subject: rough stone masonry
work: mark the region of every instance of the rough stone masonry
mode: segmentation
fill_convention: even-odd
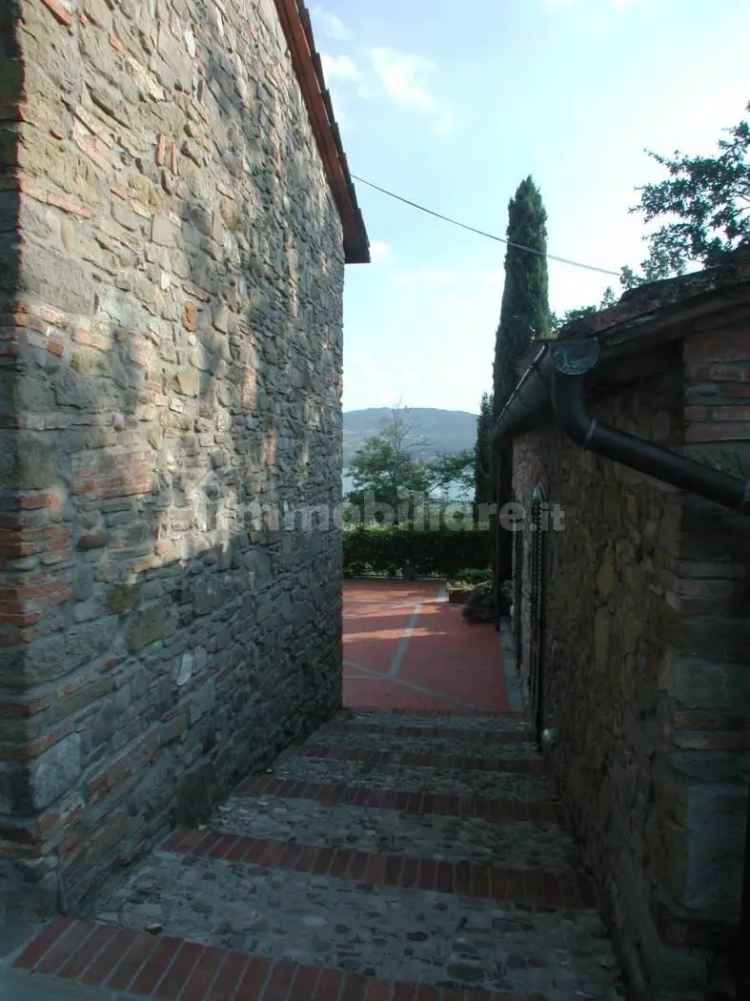
[[[534,641],[540,644],[543,659],[544,723],[560,736],[549,754],[568,813],[590,864],[634,997],[646,998],[670,987],[682,999],[721,984],[722,968],[740,923],[750,774],[750,676],[747,671],[750,630],[750,518],[576,446],[555,427],[544,427],[519,435],[514,444],[514,490],[527,505],[538,485],[565,513],[563,531],[517,535],[518,637],[522,673],[528,681]],[[750,338],[747,333],[749,257],[722,286],[720,270],[644,287],[637,295],[652,297],[642,310],[638,353],[590,397],[597,420],[746,479],[750,476]],[[701,302],[705,314],[675,323],[683,336],[666,345],[650,343],[648,323],[663,319],[666,309],[657,299],[694,281],[717,284]],[[532,550],[535,544],[544,575],[542,639],[532,615]],[[698,311],[694,300],[686,296],[680,309]]]
[[[340,705],[340,541],[337,529],[283,531],[246,523],[246,505],[331,506],[339,501],[343,233],[273,0],[10,0],[0,16],[0,556],[0,898],[42,911],[73,906],[114,865],[128,862],[176,822],[196,820],[234,780],[310,730]]]

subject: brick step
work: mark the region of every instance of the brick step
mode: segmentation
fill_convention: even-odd
[[[514,869],[465,861],[454,862],[429,858],[325,847],[300,842],[247,837],[216,831],[177,830],[164,844],[163,850],[179,854],[271,868],[286,869],[374,885],[433,891],[508,902],[528,908],[552,907],[574,910],[594,907],[593,890],[588,880],[574,870]]]
[[[576,865],[575,840],[556,823],[537,824],[513,820],[502,824],[474,817],[461,817],[438,813],[401,812],[394,816],[393,810],[342,804],[332,806],[310,799],[267,796],[256,797],[233,796],[218,808],[211,820],[211,828],[225,833],[283,841],[299,839],[319,847],[340,848],[441,859],[452,862],[467,861],[483,864],[495,864],[506,868],[567,870]]]
[[[304,747],[283,755],[274,763],[273,772],[277,778],[291,781],[356,786],[372,792],[392,792],[423,793],[435,796],[458,796],[463,798],[536,800],[553,798],[553,781],[544,773],[503,769],[490,771],[443,767],[428,764],[410,765],[394,762],[382,763],[377,760],[356,760],[351,756],[318,758],[305,755]]]
[[[533,738],[526,722],[521,717],[511,725],[493,720],[488,723],[481,719],[478,724],[468,725],[465,718],[447,717],[428,717],[421,721],[412,718],[408,722],[402,717],[391,719],[380,714],[374,714],[370,717],[360,716],[343,718],[339,715],[319,729],[318,733],[347,735],[352,734],[386,734],[396,741],[402,738],[433,738],[448,739],[458,742],[473,742],[483,744],[489,740],[495,743],[518,743],[531,742]]]
[[[540,824],[563,824],[562,808],[558,801],[551,798],[527,799],[500,799],[409,791],[372,790],[358,786],[351,786],[341,783],[322,783],[264,776],[245,781],[239,787],[236,794],[244,797],[274,796],[286,799],[308,799],[326,805],[347,805],[400,811],[414,814],[477,818],[494,823],[502,823],[519,821]]]
[[[420,752],[406,751],[400,749],[386,750],[371,749],[319,743],[307,743],[303,749],[295,751],[290,757],[299,756],[333,760],[362,762],[372,765],[402,765],[412,767],[430,767],[445,770],[457,770],[506,772],[510,771],[531,774],[544,774],[544,761],[538,756],[519,756],[503,758],[470,757],[459,754],[438,754],[430,752]]]
[[[14,969],[30,972],[43,990],[48,978],[124,992],[127,996],[172,1001],[532,1001],[523,995],[468,989],[454,989],[402,981],[389,981],[343,970],[303,964],[201,944],[181,937],[144,934],[98,922],[59,917],[41,931],[14,961]]]
[[[614,961],[601,920],[582,895],[588,891],[577,884],[545,881],[545,873],[496,873],[487,867],[424,865],[422,860],[378,857],[358,852],[342,853],[203,832],[198,842],[181,851],[158,850],[100,894],[92,919],[140,932],[155,922],[164,938],[176,938],[282,961],[324,967],[394,981],[521,995],[543,992],[546,1001],[570,1001],[578,991],[605,997]],[[486,894],[511,892],[528,898],[527,906]],[[469,892],[448,892],[448,879]]]
[[[331,730],[324,726],[312,736],[310,743],[375,751],[391,751],[453,755],[474,758],[493,758],[500,759],[532,757],[542,759],[534,743],[527,740],[497,741],[491,734],[479,739],[473,734],[467,738],[451,737],[450,733],[435,735],[433,730],[429,735],[401,736],[395,737],[388,728],[383,728],[361,731],[356,728]]]

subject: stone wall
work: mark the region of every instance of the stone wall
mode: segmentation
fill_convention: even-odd
[[[575,826],[584,844],[637,998],[660,984],[702,985],[707,982],[713,947],[723,942],[738,919],[747,787],[750,771],[748,728],[750,701],[746,655],[750,532],[747,519],[580,449],[551,427],[516,439],[514,481],[516,498],[525,505],[537,483],[543,485],[549,502],[562,505],[565,530],[544,532],[545,585],[543,646],[545,725],[559,730],[559,741],[550,756]],[[682,447],[685,431],[684,401],[700,390],[692,363],[700,339],[686,340],[684,367],[681,344],[660,357],[644,357],[629,386],[613,389],[591,407],[600,421],[671,447]],[[529,674],[529,533],[523,534],[522,596],[519,620],[522,673]],[[738,391],[747,386],[748,362],[734,376]],[[703,453],[702,461],[717,461],[716,454]],[[748,438],[750,422],[740,430]]]
[[[3,880],[25,878],[25,898],[40,909],[73,906],[113,864],[126,863],[175,822],[203,815],[234,778],[265,761],[340,705],[340,535],[333,523],[280,531],[272,512],[338,504],[341,486],[342,232],[272,0],[20,0],[4,7],[0,29],[0,216],[3,226],[0,320],[0,847]],[[261,523],[247,512],[254,502],[272,514]]]

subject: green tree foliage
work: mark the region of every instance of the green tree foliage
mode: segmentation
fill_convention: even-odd
[[[750,122],[743,121],[726,131],[729,137],[719,140],[717,156],[690,156],[677,151],[670,157],[647,150],[648,155],[668,170],[669,178],[640,187],[641,201],[630,211],[642,213],[646,223],[665,216],[678,217],[647,237],[649,256],[642,263],[643,275],[636,275],[631,268],[622,268],[621,282],[627,288],[650,281],[684,273],[689,264],[699,262],[706,266],[718,265],[725,254],[750,243]]]
[[[428,475],[430,482],[430,493],[436,493],[452,491],[455,496],[470,497],[473,486],[474,476],[474,452],[470,450],[463,450],[458,452],[444,454],[433,459],[427,463]]]
[[[349,467],[349,472],[353,479],[353,489],[348,496],[349,502],[357,504],[364,504],[365,494],[369,494],[379,503],[388,504],[395,510],[405,494],[412,493],[425,494],[430,486],[426,462],[413,458],[412,451],[423,443],[414,433],[406,408],[398,408],[393,410],[388,422],[379,434],[370,436],[354,456]]]
[[[368,496],[379,504],[388,504],[396,516],[399,504],[410,495],[425,497],[437,494],[449,488],[468,493],[472,481],[474,456],[470,450],[442,455],[430,460],[416,458],[413,452],[425,449],[427,442],[415,433],[406,408],[402,407],[393,410],[388,422],[380,433],[369,437],[353,457],[348,470],[353,479],[353,488],[346,498],[351,504],[364,505]]]
[[[499,324],[496,337],[493,376],[493,402],[495,416],[499,415],[518,380],[517,365],[532,336],[547,337],[550,331],[550,315],[548,303],[548,280],[546,256],[546,214],[540,193],[531,177],[527,177],[519,186],[508,206],[507,236],[509,241],[537,252],[531,253],[509,244],[505,258],[505,279]]]
[[[477,425],[477,435],[474,453],[474,500],[476,505],[493,502],[494,494],[494,484],[492,476],[492,438],[494,430],[493,403],[492,394],[484,393],[482,397]]]
[[[561,328],[574,321],[594,314],[617,303],[618,299],[613,289],[609,285],[605,291],[599,304],[590,306],[573,308],[568,310],[561,314],[552,313],[551,316],[552,337],[556,337]]]
[[[505,279],[499,324],[496,337],[493,376],[493,407],[495,418],[499,415],[519,380],[518,364],[532,337],[548,337],[551,329],[548,295],[548,279],[546,255],[546,213],[539,191],[530,176],[522,181],[509,203],[507,235],[509,242],[505,258]],[[500,507],[512,499],[512,453],[508,450],[493,453],[494,467],[493,478],[498,484],[495,500]],[[499,543],[495,570],[500,580],[510,576],[512,552],[509,533],[502,532],[492,541]]]

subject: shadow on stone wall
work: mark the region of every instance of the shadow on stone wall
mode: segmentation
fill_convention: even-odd
[[[15,409],[33,417],[18,443],[26,461],[15,472],[14,492],[35,499],[22,514],[12,571],[24,585],[23,611],[3,654],[2,685],[19,704],[40,696],[31,715],[12,730],[19,750],[36,739],[35,752],[15,757],[3,774],[0,826],[9,835],[23,878],[36,883],[38,909],[73,906],[115,863],[127,863],[171,825],[203,819],[232,782],[305,734],[340,704],[340,552],[337,532],[276,531],[246,524],[247,504],[257,500],[271,507],[338,503],[340,492],[340,381],[341,233],[329,192],[319,189],[323,172],[301,124],[302,100],[262,80],[246,81],[242,64],[227,54],[224,31],[214,17],[191,44],[206,60],[175,94],[183,118],[176,137],[159,136],[155,155],[132,140],[118,151],[128,184],[112,201],[122,240],[26,199],[20,222],[29,244],[15,312],[32,319],[15,371],[23,392]],[[165,195],[146,242],[139,192],[158,185]],[[274,138],[276,132],[296,144],[285,151]],[[89,323],[91,276],[97,291]]]

